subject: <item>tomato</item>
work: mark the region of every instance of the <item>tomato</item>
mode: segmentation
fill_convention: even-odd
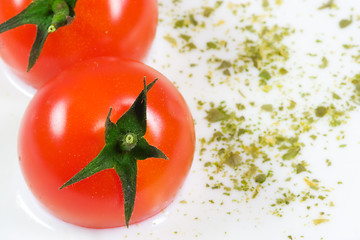
[[[49,34],[39,58],[33,68],[27,73],[27,69],[29,54],[36,35],[36,29],[35,25],[24,25],[17,28],[0,34],[0,55],[15,74],[26,83],[35,88],[39,88],[47,81],[55,76],[67,67],[75,64],[80,61],[99,56],[113,56],[127,58],[137,60],[141,60],[146,56],[155,35],[157,23],[157,0],[78,0],[75,9],[75,19],[70,25],[60,28],[53,33]],[[2,6],[0,9],[0,23],[4,22],[17,14],[28,6],[32,0],[7,0],[2,2]]]
[[[69,223],[91,228],[105,228],[123,226],[125,222],[124,215],[124,202],[120,179],[113,169],[104,170],[63,189],[59,190],[62,185],[82,169],[98,155],[105,143],[105,122],[110,108],[112,108],[110,120],[115,123],[129,108],[143,88],[142,79],[146,76],[147,82],[160,78],[148,93],[147,105],[147,130],[144,137],[149,143],[162,151],[170,160],[154,158],[138,161],[137,187],[134,210],[130,222],[135,223],[154,215],[170,204],[183,183],[191,166],[195,147],[195,136],[193,120],[185,101],[173,84],[157,71],[139,62],[105,57],[82,62],[63,72],[39,89],[27,108],[20,126],[18,148],[20,165],[26,182],[35,196],[52,214]]]

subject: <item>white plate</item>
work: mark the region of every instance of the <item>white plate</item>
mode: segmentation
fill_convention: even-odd
[[[350,79],[358,73],[360,69],[355,57],[360,54],[360,24],[359,17],[360,7],[357,0],[335,1],[337,8],[317,10],[325,1],[297,0],[268,0],[270,8],[264,9],[262,4],[268,1],[226,1],[208,18],[199,15],[204,11],[203,6],[214,6],[215,1],[182,1],[160,0],[160,22],[154,45],[146,62],[170,78],[183,94],[193,113],[196,122],[197,138],[209,138],[218,124],[213,124],[209,127],[205,118],[210,101],[217,103],[225,101],[229,109],[245,116],[248,128],[258,131],[243,142],[250,144],[262,130],[271,131],[277,129],[284,134],[291,134],[291,122],[283,119],[291,113],[301,117],[306,110],[313,114],[316,107],[322,105],[338,104],[339,109],[344,108],[340,102],[345,103],[354,92]],[[152,239],[247,239],[255,240],[266,239],[297,239],[356,240],[360,239],[359,217],[360,213],[358,180],[360,165],[360,144],[359,109],[354,102],[355,110],[346,113],[346,122],[337,127],[329,127],[330,118],[326,116],[312,124],[313,130],[299,137],[304,145],[296,159],[285,163],[287,167],[280,167],[282,160],[275,147],[264,148],[272,159],[266,163],[256,160],[256,165],[265,171],[271,168],[274,172],[273,183],[264,185],[256,198],[252,199],[252,194],[232,190],[229,196],[223,195],[223,191],[206,187],[206,183],[213,184],[204,165],[206,161],[214,161],[213,152],[207,149],[200,157],[201,144],[198,140],[194,164],[184,186],[173,203],[161,213],[139,224],[131,225],[129,229],[121,228],[102,230],[91,230],[64,223],[49,214],[37,203],[24,182],[18,165],[16,143],[20,121],[30,97],[13,87],[7,79],[20,83],[3,67],[0,73],[0,146],[1,151],[0,184],[0,233],[1,239]],[[278,25],[280,29],[287,27],[295,31],[280,42],[288,47],[289,59],[275,64],[290,70],[285,76],[273,76],[267,83],[273,87],[267,94],[259,83],[259,71],[250,64],[249,71],[235,74],[233,67],[229,78],[217,69],[221,62],[211,63],[207,59],[216,57],[223,60],[232,60],[242,53],[245,39],[253,37],[253,41],[260,41],[252,33],[235,30],[251,24],[256,28]],[[316,199],[303,201],[297,200],[281,207],[282,218],[273,213],[280,206],[270,207],[281,195],[280,187],[299,193],[309,191],[316,196],[327,195],[325,200]],[[297,102],[294,112],[286,109],[277,116],[261,110],[262,105],[271,103],[275,108],[291,101]],[[330,192],[321,192],[309,189],[303,177],[318,179]],[[198,22],[197,26],[190,24],[188,28],[173,28],[177,20],[186,18],[191,12]],[[309,172],[297,174],[292,170],[291,162],[297,163],[303,160],[307,162]],[[220,50],[206,50],[206,42],[227,41],[227,47]],[[181,51],[186,42],[179,37],[180,33],[190,36],[197,49]],[[349,19],[352,15],[352,24],[340,30],[339,23],[341,19]],[[228,183],[229,177],[223,177],[222,174],[210,174],[221,182]],[[315,226],[312,220],[324,217],[330,221]],[[246,104],[246,110],[241,112],[236,109],[234,103]],[[331,97],[334,91],[343,98],[337,102]],[[323,56],[328,61],[326,68],[320,68]],[[202,110],[198,109],[198,100],[206,102]],[[177,39],[177,47],[168,42],[171,38]],[[344,49],[343,44],[358,45],[350,49]],[[206,76],[211,70],[213,76],[210,84]],[[20,88],[31,96],[34,90]],[[227,176],[234,173],[232,169],[226,168]],[[318,135],[315,142],[310,137],[311,133]],[[326,166],[326,158],[332,162],[331,166]],[[298,93],[311,93],[304,98]],[[289,177],[293,178],[289,183],[284,180]],[[241,154],[244,160],[249,156]],[[201,27],[203,21],[206,27]],[[249,106],[254,101],[254,107]],[[256,14],[257,20],[253,21]],[[330,206],[331,201],[335,206]]]

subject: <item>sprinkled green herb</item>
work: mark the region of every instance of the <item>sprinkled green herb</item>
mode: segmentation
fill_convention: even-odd
[[[225,69],[225,71],[224,69],[222,73],[226,76],[230,76],[231,74],[229,69]]]
[[[267,0],[262,0],[262,7],[264,8],[268,8],[269,6],[269,1]]]
[[[207,42],[207,50],[212,49],[218,49],[218,45],[216,43],[212,42]]]
[[[330,9],[335,7],[335,3],[334,5],[335,0],[329,0],[329,1],[318,8],[320,10],[328,8]]]
[[[225,111],[221,108],[211,108],[207,113],[206,119],[210,122],[216,122],[220,121],[225,120],[229,117],[228,116]]]
[[[255,182],[260,183],[260,184],[265,182],[266,178],[266,175],[264,174],[258,174],[255,178]]]
[[[198,25],[198,21],[196,20],[194,15],[193,14],[189,14],[189,18],[190,22],[192,25],[197,26]]]
[[[281,75],[285,75],[289,72],[284,68],[280,68],[279,70],[279,74]]]
[[[343,46],[342,44],[343,48],[347,49],[351,49],[357,47],[357,45],[347,44],[343,44]]]
[[[210,7],[204,7],[203,10],[204,8],[203,15],[204,17],[208,17],[213,13],[215,9]]]
[[[262,79],[268,80],[272,77],[271,76],[269,72],[265,70],[264,70],[259,73],[259,77],[264,78]]]
[[[352,22],[352,17],[349,18],[351,19],[342,19],[339,23],[339,27],[341,28],[345,28],[349,26]]]
[[[273,110],[273,106],[270,104],[264,104],[266,105],[262,105],[261,108],[263,110],[267,112],[272,112]]]
[[[327,166],[331,166],[332,164],[332,162],[328,159],[326,159],[326,162]]]
[[[185,34],[181,34],[178,36],[187,42],[191,39],[191,36]]]
[[[328,61],[326,57],[323,57],[321,61],[322,61],[320,65],[319,64],[319,68],[322,68],[323,69],[327,67],[328,65]]]
[[[222,61],[219,67],[218,68],[218,69],[222,69],[231,67],[233,65],[228,61]]]
[[[289,106],[287,108],[290,110],[294,109],[296,106],[296,102],[292,100],[291,99]]]
[[[332,95],[333,98],[337,100],[340,100],[341,98],[339,95],[333,92]]]
[[[212,6],[205,0],[201,7],[188,9],[183,13],[178,13],[177,8],[173,8],[177,16],[168,24],[179,33],[173,35],[182,56],[191,51],[188,57],[192,59],[189,63],[191,70],[183,69],[179,70],[183,76],[198,76],[197,81],[203,81],[215,90],[219,87],[219,95],[214,97],[221,102],[217,104],[201,100],[197,106],[197,110],[207,121],[206,131],[199,138],[200,147],[199,152],[207,182],[203,184],[209,192],[213,189],[225,198],[231,197],[233,202],[249,201],[253,198],[262,198],[266,193],[266,198],[271,200],[271,214],[280,217],[287,214],[286,207],[294,202],[307,202],[309,212],[306,217],[313,216],[310,211],[331,206],[328,193],[334,189],[324,185],[315,179],[316,171],[312,171],[312,159],[306,159],[305,151],[307,147],[315,147],[331,136],[327,132],[338,133],[336,127],[347,122],[348,113],[360,103],[360,75],[350,78],[334,71],[330,61],[337,52],[329,50],[324,57],[324,50],[305,55],[313,57],[313,62],[299,66],[293,56],[296,38],[287,38],[296,31],[305,32],[307,30],[295,30],[288,26],[273,25],[267,20],[272,18],[272,7],[277,8],[283,1],[275,1],[261,1],[257,3],[217,2]],[[360,62],[360,54],[356,52],[358,46],[352,44],[353,39],[348,39],[348,44],[339,43],[344,59],[347,55],[354,62]],[[218,19],[218,9],[241,20],[227,29],[228,20]],[[328,73],[327,88],[319,85],[322,75],[317,75],[317,71],[307,72],[308,67],[325,69],[321,73]],[[252,4],[263,4],[264,10],[261,15],[247,14],[247,8]],[[318,9],[328,8],[329,15],[337,16],[335,11],[330,10],[335,7],[334,1],[330,0]],[[326,41],[318,36],[314,40],[319,50]],[[340,26],[348,27],[353,22],[351,18],[343,22]],[[332,164],[329,160],[323,160],[323,170]],[[203,201],[207,203],[222,205],[221,201]],[[232,98],[224,95],[229,92],[237,94]],[[344,138],[344,134],[338,134],[341,142]],[[268,98],[267,93],[274,94],[274,98]],[[336,88],[331,88],[331,84],[336,81]],[[214,33],[218,31],[225,34],[219,36]],[[351,92],[351,100],[347,94],[349,88]],[[327,128],[325,133],[321,132],[323,127]],[[261,98],[252,97],[259,93]],[[321,216],[329,216],[322,211]],[[205,72],[200,71],[205,65]],[[201,94],[195,100],[201,99]],[[289,239],[296,239],[290,235]]]
[[[289,149],[286,154],[285,153],[282,157],[283,160],[290,160],[296,157],[300,151],[302,149],[299,147],[293,147],[289,148]]]
[[[306,171],[306,169],[304,165],[299,163],[299,164],[296,165],[296,173],[298,174],[302,172]]]
[[[164,39],[168,41],[173,47],[177,47],[177,43],[176,39],[170,36],[171,35],[168,35],[164,36]]]
[[[313,222],[314,225],[317,225],[331,221],[328,219],[314,219]]]
[[[315,115],[318,117],[323,117],[327,112],[327,108],[323,106],[320,106],[316,108],[315,111]]]
[[[241,163],[242,158],[241,157],[239,153],[238,152],[236,153],[231,152],[229,158],[228,156],[224,162],[226,164],[232,168],[234,168],[238,167]]]
[[[190,51],[197,48],[195,44],[191,42],[191,43],[186,44],[185,46],[188,50],[189,51]]]
[[[175,23],[174,28],[181,28],[185,26],[185,22],[182,18],[181,20],[177,20]]]

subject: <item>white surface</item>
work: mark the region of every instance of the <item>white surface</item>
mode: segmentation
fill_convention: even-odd
[[[130,227],[105,230],[90,230],[63,223],[47,213],[36,201],[27,188],[22,178],[18,164],[16,147],[18,129],[22,115],[30,99],[11,84],[5,75],[4,71],[0,71],[0,151],[2,155],[0,173],[0,238],[8,240],[27,239],[62,239],[86,240],[99,239],[243,239],[249,240],[276,239],[288,239],[289,234],[295,239],[360,240],[360,203],[359,171],[360,167],[360,129],[359,125],[360,113],[358,109],[350,113],[348,122],[331,132],[325,120],[316,124],[317,132],[329,133],[326,137],[319,138],[316,145],[308,144],[302,151],[301,158],[311,164],[312,176],[320,179],[331,189],[330,198],[336,205],[332,208],[321,206],[309,212],[304,209],[309,203],[296,202],[286,207],[282,218],[270,214],[269,203],[276,199],[275,187],[269,187],[255,199],[234,203],[233,198],[244,198],[243,192],[235,193],[229,198],[218,192],[205,187],[209,177],[203,169],[204,162],[199,161],[199,143],[191,172],[183,188],[173,203],[161,213],[151,219]],[[264,11],[260,1],[253,1],[245,16],[258,15],[274,15],[265,19],[269,25],[289,26],[297,31],[286,40],[291,53],[286,66],[291,70],[286,78],[277,80],[284,85],[284,91],[276,91],[266,94],[255,87],[240,89],[248,99],[242,99],[234,88],[240,88],[242,82],[230,87],[228,84],[211,87],[204,76],[208,73],[209,66],[206,60],[212,53],[195,50],[189,53],[181,53],[162,38],[166,35],[179,36],[178,32],[172,28],[176,16],[182,17],[185,10],[193,8],[199,9],[201,5],[213,5],[212,1],[184,1],[176,12],[170,12],[172,0],[164,1],[159,15],[163,21],[159,26],[156,40],[147,62],[166,75],[177,85],[189,104],[195,118],[198,138],[209,136],[211,132],[204,120],[205,112],[197,110],[197,100],[232,103],[240,100],[246,102],[254,101],[258,105],[271,102],[275,105],[285,98],[296,100],[299,113],[309,105],[315,108],[319,104],[323,104],[327,93],[338,90],[346,93],[347,89],[337,88],[337,81],[359,73],[359,64],[352,60],[351,55],[358,55],[358,47],[344,55],[341,46],[347,44],[360,45],[358,14],[360,10],[358,0],[335,1],[339,7],[334,10],[316,10],[324,2],[320,1],[283,0],[282,6],[275,6],[274,1],[269,0],[270,4],[276,7],[271,11]],[[225,27],[213,30],[189,30],[189,34],[198,38],[193,40],[199,46],[214,38],[226,39],[239,38],[234,41],[229,40],[229,44],[241,43],[243,36],[233,36],[225,31],[242,22],[232,15],[220,15],[228,12],[225,8],[231,1],[224,1],[223,6],[215,16],[219,20],[225,20]],[[329,222],[316,226],[312,225],[312,219],[318,218],[321,211],[331,214]],[[340,30],[337,23],[351,14],[354,22],[347,28]],[[235,50],[227,52],[216,52],[217,56],[231,59],[236,54]],[[265,129],[273,123],[266,113],[262,113],[262,124]],[[324,70],[318,68],[322,56],[326,56],[330,65]],[[314,93],[306,101],[298,95],[299,91]],[[253,68],[249,74],[235,76],[241,78],[249,78],[257,75]],[[259,112],[249,110],[245,113],[256,120]],[[330,158],[333,164],[331,167],[323,167],[325,158]],[[189,67],[189,62],[199,64],[195,70]],[[336,136],[341,134],[346,137],[340,141],[336,140]],[[319,45],[315,43],[315,39],[321,39],[323,43]],[[308,53],[316,53],[317,57],[309,57]],[[347,144],[347,148],[339,148],[339,144]],[[180,200],[186,200],[188,204],[180,204]],[[210,152],[202,158],[211,157]],[[210,204],[208,200],[212,200],[217,204]],[[309,76],[316,76],[316,82]],[[338,185],[337,181],[342,181],[343,185]]]

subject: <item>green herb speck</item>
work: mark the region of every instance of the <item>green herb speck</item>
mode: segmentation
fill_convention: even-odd
[[[339,23],[339,27],[341,28],[345,28],[349,26],[352,22],[352,17],[349,18],[351,19],[342,19]]]
[[[259,74],[259,78],[260,77],[266,80],[269,80],[271,77],[270,73],[266,70],[262,70]]]
[[[272,112],[273,110],[273,106],[270,104],[265,104],[261,106],[261,109],[267,112]]]
[[[299,174],[302,172],[306,171],[306,170],[305,166],[299,163],[299,164],[296,165],[296,173]]]
[[[255,178],[255,182],[260,183],[260,184],[264,183],[266,179],[266,175],[264,174],[258,174]]]
[[[323,106],[320,106],[315,109],[315,113],[317,117],[323,117],[327,112],[327,108]]]
[[[323,69],[327,67],[328,65],[328,61],[326,57],[323,57],[321,61],[322,61],[320,65],[319,64],[319,68],[322,68]]]

